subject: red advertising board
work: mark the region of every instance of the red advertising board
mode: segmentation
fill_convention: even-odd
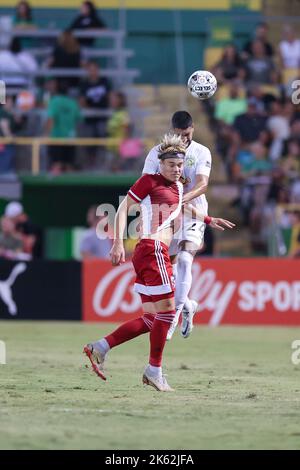
[[[215,325],[221,324],[278,325],[300,325],[300,261],[284,259],[201,259],[195,261],[193,265],[193,284],[189,297],[198,301],[198,313],[195,318],[196,323]],[[131,262],[127,262],[119,267],[112,267],[109,261],[100,261],[88,260],[83,262],[83,320],[88,321],[125,321],[141,314],[141,306],[139,296],[133,290],[135,275]]]

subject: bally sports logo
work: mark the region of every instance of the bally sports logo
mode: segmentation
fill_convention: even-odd
[[[300,324],[300,262],[295,260],[254,260],[243,259],[239,260],[206,260],[196,261],[193,266],[193,282],[190,297],[197,300],[199,314],[196,318],[197,323],[206,323],[214,326],[221,323],[238,324]],[[91,262],[87,261],[84,266],[84,319],[90,321],[124,321],[139,314],[141,305],[139,295],[133,291],[135,275],[132,264],[128,262],[118,267],[112,268],[108,262]]]

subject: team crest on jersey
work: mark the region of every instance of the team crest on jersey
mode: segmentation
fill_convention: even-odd
[[[185,166],[189,168],[190,168],[194,167],[196,162],[195,157],[191,156],[188,156],[185,160]]]

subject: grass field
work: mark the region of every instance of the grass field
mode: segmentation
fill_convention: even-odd
[[[108,381],[104,383],[86,367],[87,361],[81,352],[84,343],[96,339],[111,330],[111,324],[100,324],[33,322],[8,322],[0,321],[0,340],[6,341],[7,365],[0,365],[0,449],[300,449],[300,367],[291,363],[291,341],[300,338],[300,329],[263,328],[196,328],[189,340],[183,340],[178,333],[166,349],[165,360],[169,383],[177,390],[173,394],[163,394],[141,384],[142,367],[147,363],[148,339],[144,336],[111,351],[108,366]]]

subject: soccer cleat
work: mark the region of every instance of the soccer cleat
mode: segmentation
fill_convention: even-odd
[[[106,379],[105,375],[103,373],[103,368],[105,359],[105,355],[103,354],[90,343],[91,344],[87,344],[84,348],[83,351],[89,359],[91,363],[92,367],[94,371],[101,379],[105,381]]]
[[[173,320],[169,328],[166,339],[168,342],[171,339],[176,329],[179,319],[180,313],[182,312],[178,311],[175,315]]]
[[[191,300],[191,304],[192,304],[191,310],[189,310],[184,307],[182,311],[182,312],[181,335],[185,338],[189,337],[193,328],[193,319],[195,314],[197,310],[198,304],[195,300]]]
[[[147,374],[147,369],[146,369],[143,375],[143,384],[152,386],[155,390],[163,392],[170,392],[175,391],[169,385],[164,375],[153,376],[148,373]]]

